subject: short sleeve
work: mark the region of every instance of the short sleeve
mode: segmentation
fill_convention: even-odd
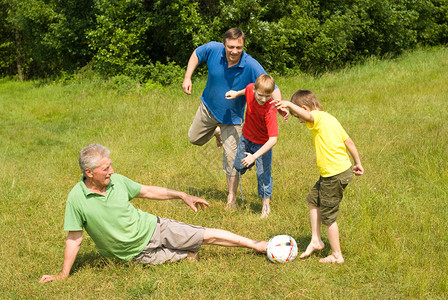
[[[141,189],[141,184],[137,183],[126,177],[120,175],[121,179],[121,180],[126,187],[128,194],[128,200],[132,200],[134,198],[140,193]]]
[[[79,231],[83,229],[83,223],[82,217],[79,213],[73,206],[70,200],[71,199],[68,199],[66,205],[65,213],[64,226],[64,230],[67,231]]]
[[[212,50],[218,47],[221,47],[222,43],[221,46],[219,43],[215,42],[209,42],[209,43],[202,45],[197,48],[196,49],[196,56],[198,57],[199,61],[199,63],[202,63],[208,60],[210,54]]]

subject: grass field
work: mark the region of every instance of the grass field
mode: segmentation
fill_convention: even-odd
[[[226,184],[221,168],[221,151],[211,142],[202,147],[189,145],[187,132],[198,105],[205,79],[196,79],[192,96],[184,95],[180,87],[116,89],[117,85],[86,77],[70,83],[46,84],[0,79],[0,299],[259,299],[283,298],[328,299],[448,299],[448,204],[448,48],[417,50],[397,59],[384,61],[372,60],[365,64],[317,78],[305,76],[275,78],[286,100],[299,88],[312,89],[329,112],[338,118],[357,146],[366,172],[362,177],[357,177],[347,188],[338,221],[345,265],[322,265],[317,261],[328,254],[330,246],[306,260],[298,260],[282,265],[271,264],[264,256],[245,249],[205,246],[200,252],[201,260],[197,263],[182,262],[157,266],[144,266],[105,260],[99,256],[90,238],[85,232],[82,246],[68,281],[38,284],[41,275],[59,273],[63,262],[65,232],[63,228],[65,202],[68,193],[81,176],[77,162],[79,150],[90,143],[101,143],[111,149],[114,170],[141,183],[170,187],[203,197],[212,204],[206,211],[195,213],[178,200],[161,202],[133,199],[134,206],[157,215],[208,227],[222,228],[256,239],[267,239],[278,234],[289,234],[297,240],[301,252],[311,239],[307,207],[303,200],[318,176],[310,133],[296,118],[284,123],[279,119],[280,137],[274,149],[272,214],[268,219],[260,220],[261,202],[257,197],[255,172],[249,172],[243,178],[244,203],[239,199],[238,211],[225,212]]]

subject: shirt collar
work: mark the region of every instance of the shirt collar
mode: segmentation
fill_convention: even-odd
[[[247,55],[243,50],[240,60],[237,65],[232,66],[231,68],[244,68],[246,63],[247,57]],[[222,52],[222,57],[221,59],[226,63],[224,64],[228,65],[228,62],[226,58],[225,51],[225,47]]]
[[[80,183],[81,188],[83,192],[86,197],[92,195],[100,195],[94,192],[91,192],[86,186],[84,182],[85,176],[82,176]],[[114,184],[111,177],[110,183],[109,184],[106,188],[106,194],[108,190],[113,187]]]

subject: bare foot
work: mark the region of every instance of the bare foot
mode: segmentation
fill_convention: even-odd
[[[225,210],[235,210],[236,208],[236,196],[234,194],[230,194],[230,192],[227,198],[227,206],[226,204]]]
[[[255,244],[254,249],[253,247],[254,250],[262,253],[266,253],[267,252],[267,248],[268,242],[266,241],[256,241]]]
[[[267,218],[269,216],[270,212],[270,206],[268,205],[264,205],[262,211],[260,218],[263,219],[263,218]]]
[[[315,243],[311,242],[310,243],[307,248],[305,252],[303,252],[300,256],[301,259],[310,256],[314,251],[318,251],[323,249],[325,246],[325,245],[321,240],[319,243]]]
[[[344,263],[344,260],[342,256],[337,257],[332,254],[328,256],[319,260],[320,263],[340,263],[338,264]]]
[[[223,142],[221,136],[221,132],[220,127],[216,127],[215,132],[214,130],[214,135],[216,139],[216,144],[218,148],[221,148],[223,146]]]
[[[197,262],[199,259],[198,252],[192,252],[188,251],[187,254],[187,259],[192,262]]]
[[[228,202],[225,208],[225,210],[235,210],[236,208],[236,202],[234,201],[230,201],[232,202]]]

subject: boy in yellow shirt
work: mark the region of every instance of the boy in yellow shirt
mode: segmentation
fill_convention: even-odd
[[[336,221],[340,203],[342,199],[344,189],[353,178],[353,174],[361,176],[364,172],[356,146],[336,119],[331,115],[323,111],[321,105],[313,93],[307,90],[299,90],[291,97],[291,102],[278,100],[274,100],[276,108],[288,108],[291,114],[296,117],[311,130],[316,153],[316,162],[321,176],[309,193],[306,199],[308,203],[312,233],[312,239],[305,252],[301,254],[300,258],[308,257],[316,250],[322,250],[325,246],[321,238],[321,224],[326,225],[328,238],[332,251],[330,255],[318,261],[325,263],[344,263],[340,247],[338,226]],[[354,160],[353,168],[346,150],[350,153]]]

